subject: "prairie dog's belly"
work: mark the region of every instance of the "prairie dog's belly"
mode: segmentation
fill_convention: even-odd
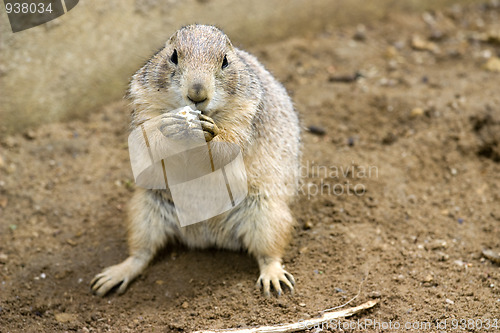
[[[213,248],[217,248],[237,251],[243,248],[241,240],[239,239],[238,232],[243,221],[238,218],[244,211],[244,205],[241,204],[229,213],[224,213],[207,221],[204,221],[183,227],[178,227],[178,233],[179,241],[190,248],[200,249]],[[164,223],[178,223],[177,221],[173,222],[165,219]],[[166,209],[173,209],[169,204]]]

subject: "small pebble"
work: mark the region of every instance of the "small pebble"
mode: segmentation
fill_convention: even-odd
[[[0,207],[2,208],[6,208],[8,203],[8,198],[5,196],[0,196]]]
[[[481,57],[485,58],[483,59],[488,59],[492,57],[493,55],[491,51],[492,50],[485,50],[481,51]]]
[[[75,242],[75,241],[71,239],[67,239],[66,241],[69,245],[74,246],[78,245],[77,244],[77,242]]]
[[[424,245],[425,249],[430,250],[438,250],[445,249],[447,246],[447,242],[444,240],[434,240]]]
[[[433,281],[433,278],[431,274],[427,274],[429,275],[426,275],[422,281],[422,282],[427,283],[429,283]]]
[[[56,320],[57,321],[61,323],[75,322],[77,320],[77,316],[76,314],[66,313],[59,313],[54,315]]]
[[[433,29],[429,37],[429,39],[435,41],[439,41],[443,40],[446,36],[443,32],[439,30]]]
[[[500,31],[492,31],[494,30],[490,31],[484,36],[484,41],[491,44],[500,45]]]
[[[498,264],[500,264],[500,253],[498,252],[493,251],[493,250],[486,249],[482,251],[482,255],[486,258]]]
[[[366,38],[366,28],[363,24],[359,24],[356,28],[356,31],[353,37],[353,39],[360,41],[364,41]]]
[[[328,79],[329,82],[348,83],[351,83],[357,81],[358,79],[363,77],[363,75],[359,72],[355,72],[354,74],[342,75],[338,75],[330,76]]]
[[[385,56],[387,59],[391,59],[396,58],[399,54],[398,50],[393,46],[391,45],[386,49]]]
[[[454,264],[461,267],[466,268],[472,265],[461,260],[456,260],[455,259]]]
[[[405,278],[406,277],[402,274],[399,275],[393,278],[395,281],[399,282],[404,280]]]
[[[417,35],[414,35],[411,39],[411,46],[414,50],[421,51],[429,51],[434,53],[438,53],[439,49],[436,43],[427,41],[425,40],[421,37]]]
[[[314,224],[313,226],[313,223],[309,220],[305,222],[303,228],[304,230],[308,230],[313,228]]]
[[[9,148],[13,148],[17,146],[18,146],[18,142],[14,137],[10,136],[9,136],[5,138],[3,142],[6,147]]]
[[[458,218],[458,220],[457,220],[459,224],[463,224],[464,220],[463,218]]]
[[[299,253],[302,254],[307,252],[308,251],[308,247],[307,246],[303,246],[305,247],[301,247],[299,250]]]
[[[387,145],[389,145],[393,143],[397,140],[397,136],[395,135],[391,132],[389,132],[382,140],[382,144]]]
[[[46,278],[46,274],[45,273],[41,273],[40,276],[41,279],[45,279]]]
[[[412,203],[410,204],[415,204],[417,200],[416,196],[412,194],[413,195],[409,195],[407,199],[408,199],[408,202]]]
[[[414,118],[422,116],[424,114],[424,110],[422,108],[416,107],[411,110],[411,112],[410,116]]]
[[[432,27],[432,26],[436,25],[436,21],[433,15],[429,12],[425,12],[422,14],[422,18],[425,23]]]
[[[388,70],[393,71],[397,70],[398,68],[398,62],[396,60],[392,59],[390,59],[387,64],[387,66]]]
[[[484,69],[491,72],[500,72],[500,58],[496,57],[491,57],[483,66]]]
[[[288,304],[285,303],[281,300],[278,301],[278,306],[282,308],[288,308]]]
[[[320,136],[324,136],[326,134],[326,130],[320,126],[312,125],[308,127],[308,131],[312,134]]]
[[[299,306],[304,307],[307,305],[304,303],[299,303]]]
[[[30,140],[34,140],[36,138],[36,134],[35,131],[31,130],[27,130],[29,131],[25,132],[24,136],[28,139]]]
[[[447,299],[444,301],[448,304],[453,305],[454,303],[455,302],[449,299]]]
[[[449,255],[443,252],[439,251],[437,253],[438,257],[438,261],[444,262],[445,261],[449,260]]]
[[[16,172],[17,168],[16,164],[12,163],[11,163],[7,166],[6,170],[8,174],[12,174]]]
[[[189,303],[187,302],[183,302],[181,306],[182,308],[187,309],[189,307]]]
[[[8,256],[4,253],[0,253],[0,263],[6,263],[8,259]]]

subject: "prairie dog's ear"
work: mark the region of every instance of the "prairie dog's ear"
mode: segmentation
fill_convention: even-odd
[[[166,45],[166,46],[171,45],[177,40],[177,33],[179,32],[176,32],[167,40]]]
[[[226,44],[228,48],[232,51],[234,50],[234,48],[229,38],[226,36]]]

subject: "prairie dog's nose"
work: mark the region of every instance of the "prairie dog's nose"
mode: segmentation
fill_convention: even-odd
[[[200,103],[205,101],[208,97],[208,95],[207,90],[203,84],[199,83],[194,83],[189,87],[187,95],[188,99],[194,103]]]

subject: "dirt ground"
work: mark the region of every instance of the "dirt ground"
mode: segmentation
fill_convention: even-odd
[[[341,305],[360,293],[347,307],[373,299],[379,302],[375,307],[340,322],[344,332],[406,331],[425,332],[453,331],[500,332],[500,265],[480,253],[485,249],[500,251],[500,57],[500,7],[497,3],[462,8],[458,6],[422,15],[394,14],[374,25],[328,30],[309,38],[296,38],[250,49],[286,86],[293,98],[304,125],[303,188],[293,210],[299,225],[283,262],[297,280],[296,295],[265,299],[254,287],[259,267],[248,255],[215,250],[189,251],[182,247],[169,247],[122,296],[97,297],[90,294],[89,283],[93,276],[105,267],[127,258],[125,209],[134,188],[126,143],[129,111],[122,100],[90,114],[87,119],[47,125],[0,141],[0,332],[44,332],[67,331],[90,332],[150,332],[189,331],[290,323],[317,317],[322,310]],[[322,330],[338,331],[333,325]]]

